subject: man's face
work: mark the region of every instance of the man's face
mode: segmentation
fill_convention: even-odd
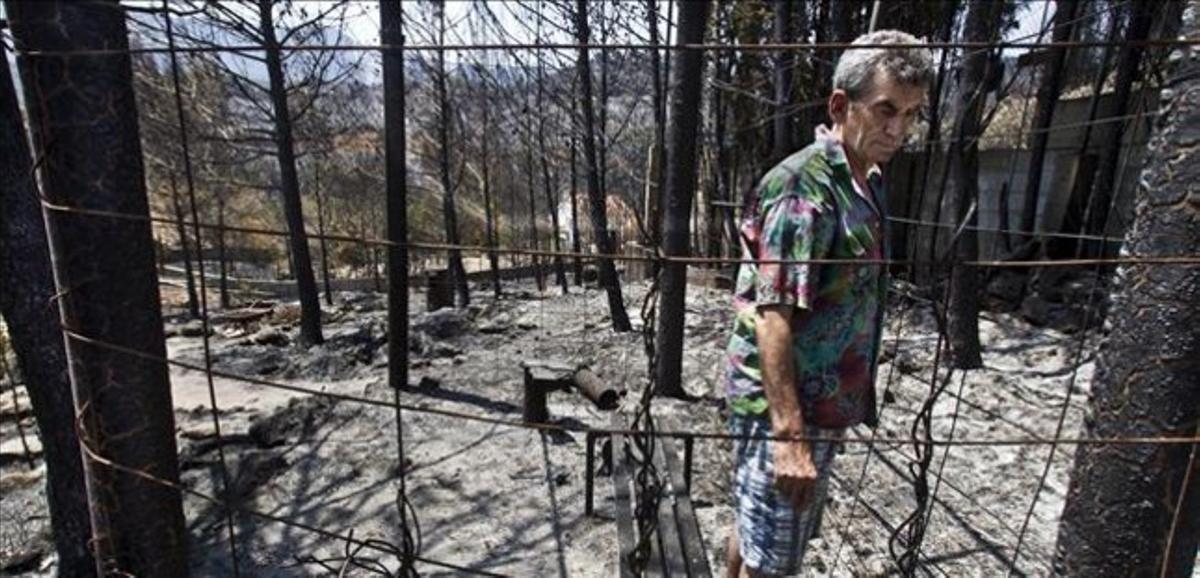
[[[861,159],[870,164],[878,164],[886,162],[901,148],[925,101],[926,91],[925,87],[897,83],[885,72],[876,72],[871,88],[858,99],[852,100],[842,91],[836,91],[830,100],[830,112],[835,121],[843,125],[842,135],[843,141]]]

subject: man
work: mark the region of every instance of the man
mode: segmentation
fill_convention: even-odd
[[[780,162],[761,179],[741,230],[744,259],[760,261],[741,265],[734,301],[736,312],[724,378],[733,434],[752,437],[838,438],[845,428],[861,423],[875,424],[874,380],[886,290],[885,201],[879,167],[900,149],[923,104],[932,74],[932,57],[925,48],[897,47],[846,49],[837,64],[827,105],[832,127],[818,127],[814,143]],[[836,442],[746,439],[735,442],[734,497],[736,516],[727,554],[728,576],[778,576],[796,573],[823,506]],[[899,31],[879,31],[857,38],[855,45],[918,45],[917,38]],[[778,263],[817,259],[862,260],[861,264]]]

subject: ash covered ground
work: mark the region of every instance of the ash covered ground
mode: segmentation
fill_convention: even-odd
[[[239,506],[343,535],[398,544],[397,474],[405,467],[409,498],[418,522],[422,558],[513,576],[614,576],[617,569],[617,539],[610,478],[596,480],[597,516],[584,515],[584,434],[546,433],[411,411],[403,415],[406,464],[399,464],[395,412],[389,407],[339,401],[218,377],[214,382],[232,498]],[[414,294],[409,381],[400,398],[413,406],[515,420],[521,418],[523,360],[588,365],[605,381],[628,391],[618,412],[632,413],[647,379],[638,311],[646,285],[625,286],[635,333],[613,333],[603,292],[572,287],[572,294],[509,283],[501,300],[477,288],[469,311],[424,313],[423,299]],[[1069,444],[1056,449],[1016,557],[1016,544],[1051,453],[1048,445],[940,447],[933,454],[929,485],[937,493],[921,551],[925,576],[992,576],[1004,573],[1013,562],[1021,574],[1047,575],[1074,450]],[[937,336],[933,315],[926,305],[892,303],[879,388],[890,380],[873,453],[862,443],[848,442],[838,460],[822,531],[810,547],[805,576],[875,576],[896,571],[887,547],[890,531],[914,509],[909,431],[930,390]],[[931,412],[934,437],[962,439],[1053,438],[1064,411],[1063,438],[1079,435],[1096,338],[1029,325],[1025,313],[985,313],[981,320],[985,369],[955,374]],[[297,346],[296,307],[282,303],[249,323],[216,312],[211,340],[215,370],[390,403],[394,395],[386,381],[386,299],[380,294],[343,293],[325,311],[326,344],[306,349]],[[23,401],[6,390],[0,408],[4,458],[0,465],[0,561],[18,575],[54,575],[44,492],[44,465],[23,463],[16,424],[32,437],[36,429]],[[728,292],[689,286],[683,382],[697,402],[655,399],[655,415],[680,429],[724,432],[719,376],[730,319]],[[238,562],[244,576],[312,576],[337,574],[348,546],[337,539],[245,514],[234,514]],[[205,374],[173,366],[171,371],[183,483],[207,496],[221,493],[222,478]],[[720,570],[729,522],[730,441],[697,441],[692,496],[712,567]],[[184,501],[191,538],[190,555],[195,576],[226,576],[232,573],[223,509],[188,495]],[[608,427],[613,418],[576,393],[549,394],[551,421],[570,426]],[[200,326],[167,309],[168,350],[171,358],[203,366]],[[394,570],[396,557],[364,549],[360,553]],[[460,575],[432,564],[420,564],[422,575]],[[870,429],[851,429],[850,439],[870,439]]]

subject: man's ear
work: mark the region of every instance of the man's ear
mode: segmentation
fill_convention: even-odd
[[[830,94],[827,105],[828,114],[833,124],[844,124],[847,118],[850,101],[849,97],[843,89],[836,89]]]

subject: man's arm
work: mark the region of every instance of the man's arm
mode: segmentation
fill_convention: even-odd
[[[805,433],[803,415],[801,411],[796,387],[791,322],[792,316],[806,314],[791,305],[759,306],[756,324],[756,339],[761,359],[763,385],[768,404],[772,435],[780,437],[802,437]],[[798,508],[804,507],[811,495],[817,476],[808,442],[801,441],[795,442],[771,441],[775,470],[775,482],[778,488]]]

